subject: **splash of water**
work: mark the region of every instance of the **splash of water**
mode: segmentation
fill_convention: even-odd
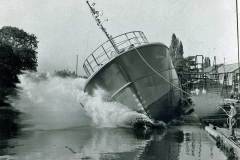
[[[29,127],[25,129],[40,129],[44,130],[55,129],[60,129],[84,126],[111,127],[131,127],[135,120],[141,118],[151,120],[146,116],[136,112],[123,105],[116,102],[108,102],[103,99],[104,93],[101,89],[97,90],[95,96],[90,96],[82,91],[86,80],[81,78],[63,78],[51,75],[48,73],[30,73],[28,72],[19,76],[20,82],[19,86],[19,97],[15,98],[12,98],[12,105],[22,113],[21,123]]]

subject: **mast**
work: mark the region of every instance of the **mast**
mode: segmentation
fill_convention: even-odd
[[[117,54],[118,53],[119,55],[119,51],[115,43],[111,37],[113,36],[109,35],[107,31],[106,32],[106,28],[104,28],[102,22],[99,17],[99,11],[95,10],[96,9],[92,7],[96,4],[94,2],[93,5],[90,5],[90,4],[88,0],[85,2],[87,3],[94,18],[97,24],[103,32],[113,47]]]

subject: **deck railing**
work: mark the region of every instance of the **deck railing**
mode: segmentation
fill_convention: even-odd
[[[109,40],[105,42],[102,44],[89,55],[84,62],[83,67],[88,77],[97,71],[105,64],[115,57],[124,52],[134,47],[142,45],[148,43],[148,41],[146,37],[143,32],[139,31],[131,31],[133,32],[128,32],[117,36],[111,39],[117,49],[117,52],[116,50],[113,46]]]

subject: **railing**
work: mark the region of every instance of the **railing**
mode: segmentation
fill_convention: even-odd
[[[117,36],[111,39],[117,49],[117,52],[116,50],[113,46],[109,40],[105,42],[102,44],[89,55],[84,62],[83,67],[88,77],[89,76],[91,75],[100,69],[101,67],[102,66],[118,55],[134,47],[142,45],[148,43],[148,41],[146,37],[143,32],[139,31],[131,31],[133,32],[128,32]]]

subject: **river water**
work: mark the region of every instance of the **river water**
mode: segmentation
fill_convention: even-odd
[[[164,130],[144,131],[136,131],[131,128],[132,122],[138,118],[148,118],[143,115],[133,111],[127,107],[117,103],[106,101],[105,92],[99,89],[92,98],[83,92],[85,79],[60,78],[46,73],[25,73],[19,77],[20,81],[17,90],[17,94],[7,97],[7,107],[1,107],[3,113],[12,112],[16,114],[1,114],[2,123],[0,135],[0,160],[14,159],[15,160],[51,160],[100,159],[117,159],[130,160],[134,159],[165,160],[204,160],[211,159],[216,160],[227,159],[225,155],[216,147],[215,143],[209,135],[198,125],[171,126]],[[11,115],[11,122],[3,115]]]

